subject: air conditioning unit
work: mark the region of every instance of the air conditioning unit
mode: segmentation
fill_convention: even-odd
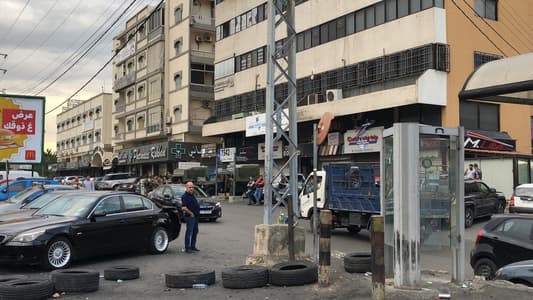
[[[196,42],[203,42],[204,40],[203,36],[201,35],[196,35],[195,38]]]
[[[319,99],[318,94],[309,94],[311,95],[307,95],[307,105],[315,104],[319,103]]]
[[[342,89],[329,89],[331,90],[326,90],[326,97],[327,101],[331,101],[338,100],[343,98],[342,93]]]
[[[203,41],[208,42],[212,42],[213,40],[211,35],[206,35],[203,37]]]

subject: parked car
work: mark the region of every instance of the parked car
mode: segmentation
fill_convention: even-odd
[[[139,193],[140,191],[140,187],[139,185],[142,178],[141,177],[137,177],[134,181],[130,182],[126,182],[120,183],[117,189],[117,190],[122,191],[127,191]]]
[[[509,213],[533,213],[533,184],[523,184],[516,187],[513,194],[510,199],[509,204]]]
[[[35,184],[42,184],[57,185],[60,183],[51,179],[41,178],[25,178],[23,179],[19,179],[9,182],[9,186],[7,183],[0,185],[0,201],[4,201],[13,196],[30,187]]]
[[[62,183],[65,177],[63,176],[57,176],[52,179],[58,182]]]
[[[5,201],[0,203],[0,212],[4,212],[12,210],[17,209],[31,202],[35,199],[42,195],[51,191],[60,190],[74,190],[74,187],[70,186],[60,185],[35,185],[11,197]]]
[[[518,284],[523,284],[528,286],[533,287],[533,260],[527,260],[507,265],[501,268],[495,273],[494,279],[500,280],[504,280],[512,282]]]
[[[12,220],[6,224],[0,223],[0,235],[2,239],[0,246],[0,263],[5,264],[16,263],[39,264],[47,269],[58,269],[67,268],[73,260],[142,248],[146,249],[153,254],[160,254],[166,252],[170,242],[178,237],[181,227],[177,210],[172,207],[162,207],[142,195],[122,192],[101,192],[79,191],[77,193],[61,196],[35,212],[30,219]]]
[[[523,215],[510,215],[500,215],[489,222],[478,232],[475,246],[470,255],[470,264],[474,270],[474,274],[492,278],[497,269],[512,263],[520,261],[533,259],[533,216]]]
[[[41,195],[34,200],[21,206],[20,208],[7,211],[0,212],[0,224],[3,222],[7,222],[13,220],[19,220],[23,218],[31,218],[31,215],[37,210],[43,207],[60,196],[68,194],[74,192],[71,190],[55,190]],[[74,193],[78,192],[76,189]]]
[[[65,176],[63,179],[62,184],[64,184],[71,185],[77,177],[80,182],[84,177],[80,175],[77,175],[73,176]]]
[[[132,177],[130,173],[109,173],[111,174],[106,174],[102,179],[101,181],[97,182],[96,181],[95,189],[100,190],[118,190],[120,184],[133,182],[137,179],[134,177]]]
[[[472,226],[475,219],[483,217],[491,216],[492,214],[503,213],[507,204],[505,197],[502,193],[498,192],[493,188],[488,187],[483,181],[477,180],[465,180],[464,190],[465,208],[465,225],[467,228]]]
[[[181,207],[181,198],[186,190],[186,184],[164,184],[149,193],[149,197],[156,202],[166,205],[173,205],[177,207]],[[197,186],[194,186],[193,194],[199,202],[200,208],[200,220],[204,220],[215,221],[222,216],[222,208],[219,202],[209,201],[206,193],[202,189]]]

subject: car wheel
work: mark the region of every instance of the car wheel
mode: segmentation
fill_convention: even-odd
[[[67,239],[62,237],[58,237],[50,241],[46,247],[44,253],[45,254],[43,264],[45,268],[50,270],[59,269],[65,268],[69,266],[72,260],[73,256],[73,251],[71,242]]]
[[[150,240],[149,248],[149,252],[152,254],[161,254],[165,252],[168,248],[169,243],[169,239],[168,234],[165,228],[159,226],[157,227],[156,227],[152,233]]]
[[[119,191],[120,186],[118,185],[117,185],[113,187],[113,190],[118,191]]]
[[[468,228],[472,226],[474,222],[474,211],[471,207],[467,207],[465,210],[465,227]]]
[[[497,269],[497,267],[495,263],[490,259],[486,258],[482,258],[478,260],[477,260],[474,266],[474,274],[476,275],[483,276],[487,279],[492,279]]]

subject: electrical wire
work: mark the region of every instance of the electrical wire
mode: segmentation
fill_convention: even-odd
[[[510,32],[514,34],[517,39],[519,40],[526,45],[526,44],[533,45],[533,39],[531,39],[530,34],[527,33],[518,22],[520,22],[524,23],[522,19],[519,16],[512,13],[508,10],[502,5],[500,6],[501,8],[502,16],[504,11],[506,13],[510,16],[509,17],[505,19],[510,22],[502,22],[504,26],[508,28]],[[521,39],[521,37],[524,37],[527,41],[527,43],[524,43]],[[509,28],[509,26],[507,26],[507,23],[512,27],[514,28]],[[528,49],[530,49],[527,45]]]
[[[14,69],[23,63],[28,59],[34,55],[37,51],[41,49],[44,44],[49,41],[52,36],[61,28],[72,15],[77,8],[79,7],[82,2],[82,0],[78,0],[78,2],[68,14],[54,29],[40,44],[37,48],[34,48],[32,52],[27,55],[17,63],[13,66],[9,66],[9,69]]]
[[[507,41],[507,39],[502,36],[490,23],[485,20],[485,18],[481,17],[481,20],[495,32],[504,42],[518,54],[520,54],[520,53],[512,44]],[[472,11],[473,12],[475,13],[475,9],[465,0],[462,0]]]
[[[451,1],[454,5],[470,22],[489,42],[505,56],[507,56],[505,52],[499,47],[498,46],[495,42],[490,39],[486,33],[481,30],[478,26],[466,13],[461,7],[459,7],[455,0],[451,0]]]
[[[118,51],[114,51],[114,53],[112,56],[98,71],[74,93],[61,103],[52,109],[45,113],[45,115],[49,114],[59,108],[70,100],[74,97],[99,75],[102,70],[109,65],[118,54],[128,43],[131,39],[135,38],[138,31],[139,31],[140,27],[137,27],[134,34],[128,37],[126,42]],[[160,1],[150,14],[144,18],[142,22],[144,22],[150,18],[154,13],[158,11],[160,6],[163,4],[164,0],[160,0]]]
[[[80,52],[84,47],[104,26],[107,22],[111,20],[112,16],[118,12],[120,8],[124,6],[128,0],[124,0],[108,17],[104,22],[100,24],[96,30],[74,51],[65,59],[55,67],[52,71],[47,73],[39,80],[37,84],[25,89],[21,94],[26,94],[38,88],[42,84],[49,78],[56,76],[53,74],[59,73],[58,71],[64,66],[68,65]],[[93,27],[104,15],[100,14],[99,18],[94,22],[81,34],[79,39],[70,44],[67,48],[71,49],[70,48],[79,42],[82,38],[87,33],[89,29]],[[60,53],[46,65],[40,71],[36,72],[36,75],[42,74],[43,70],[48,70],[52,67],[50,66],[64,53]],[[108,10],[114,2],[110,1],[108,6],[106,7],[104,11]],[[37,76],[36,76],[29,80],[31,83]]]
[[[10,51],[9,50],[8,54],[12,54],[14,52],[30,37],[39,26],[46,18],[50,13],[55,6],[57,5],[58,1],[59,0],[55,0],[55,1],[53,4],[47,11],[39,21],[25,37]]]
[[[111,26],[106,29],[103,34],[101,34],[93,44],[87,49],[64,71],[56,78],[51,82],[39,91],[33,95],[36,96],[40,94],[51,86],[55,83],[73,68],[82,58],[86,56],[88,52],[92,49],[115,24],[121,19],[137,0],[133,0],[126,8],[121,14],[111,25]]]
[[[30,1],[31,0],[27,0],[24,6],[17,16],[15,20],[10,26],[9,28],[4,35],[0,39],[0,40],[4,40],[2,39],[9,37],[9,35],[14,27],[17,23],[20,17],[23,13],[27,7]]]

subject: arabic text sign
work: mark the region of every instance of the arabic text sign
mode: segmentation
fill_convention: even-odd
[[[246,117],[246,137],[261,135],[264,135],[266,131],[266,114],[265,113]],[[289,114],[288,109],[283,109],[284,113],[280,113],[281,122],[282,128],[286,131],[288,130],[289,126],[288,114]],[[274,129],[273,132],[275,133],[277,130],[277,126],[273,124]]]
[[[4,132],[4,136],[0,140],[0,161],[8,161],[14,163],[33,164],[40,163],[42,158],[44,134],[44,97],[36,97],[5,95],[0,95],[0,127]]]

